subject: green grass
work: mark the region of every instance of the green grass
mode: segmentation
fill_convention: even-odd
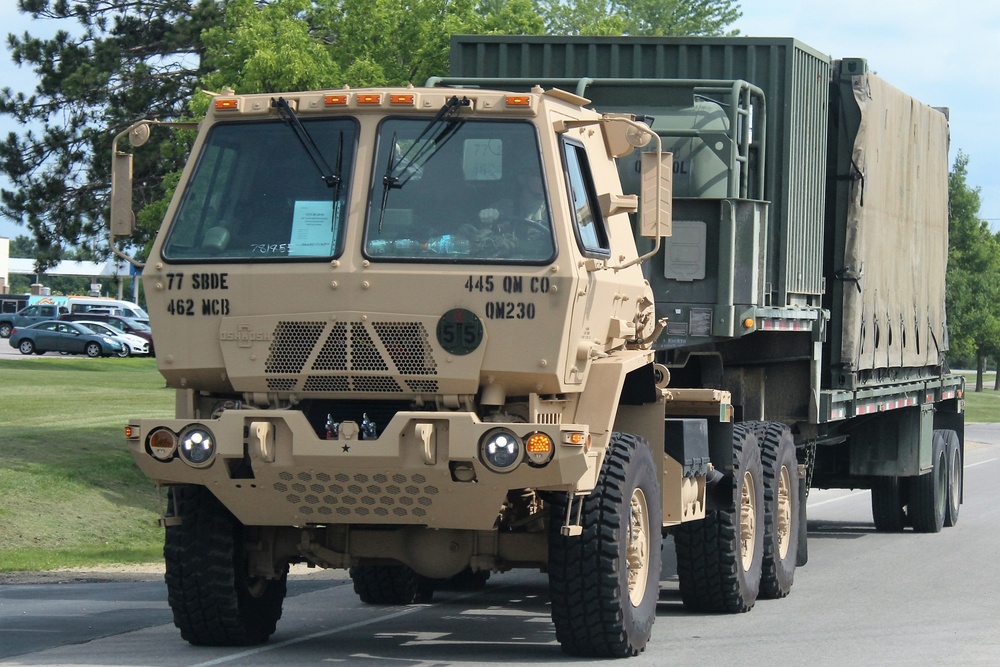
[[[966,390],[965,394],[966,410],[966,421],[970,422],[989,423],[1000,422],[1000,391],[994,391],[996,372],[984,373],[983,392],[974,392],[976,378],[974,373],[964,371],[960,373],[966,378]]]
[[[158,500],[151,484],[133,463],[124,442],[123,427],[130,417],[171,417],[174,405],[173,391],[166,389],[152,359],[94,359],[40,357],[20,360],[0,359],[0,571],[31,570],[113,563],[147,562],[162,559],[162,530],[156,524]]]

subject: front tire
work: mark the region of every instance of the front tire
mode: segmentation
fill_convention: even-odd
[[[86,355],[91,358],[96,358],[102,356],[102,349],[99,343],[91,342],[86,345],[85,350]]]
[[[181,519],[180,525],[167,526],[164,550],[168,598],[174,621],[184,639],[196,646],[245,646],[263,643],[274,633],[282,612],[282,605],[286,592],[287,566],[277,580],[249,576],[246,544],[247,530],[206,487],[191,485],[173,487],[171,499],[175,516]]]
[[[764,489],[762,464],[757,439],[746,424],[736,424],[733,428],[733,470],[730,477],[733,509],[708,511],[704,519],[680,524],[675,531],[675,546],[679,584],[683,603],[689,610],[714,613],[740,613],[748,611],[753,607],[760,591],[763,554]]]
[[[123,344],[120,350],[115,354],[120,358],[126,358],[130,356],[130,348],[126,345]]]
[[[10,323],[4,322],[0,324],[0,338],[6,339],[10,337],[13,327]]]
[[[643,437],[613,432],[596,488],[584,499],[581,517],[582,535],[574,537],[561,535],[560,531],[565,515],[565,501],[552,502],[548,573],[552,613],[557,638],[566,654],[588,657],[623,657],[636,655],[644,649],[651,633],[659,591],[662,509],[659,482],[651,451]]]

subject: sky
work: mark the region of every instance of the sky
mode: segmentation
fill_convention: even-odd
[[[951,152],[949,164],[953,165],[958,150],[968,155],[967,185],[980,189],[982,201],[980,216],[989,221],[994,231],[1000,231],[1000,88],[995,69],[1000,61],[1000,3],[993,0],[811,0],[741,0],[742,17],[732,26],[746,36],[793,37],[834,58],[866,57],[870,69],[896,87],[927,104],[951,109]],[[33,22],[18,11],[12,0],[0,0],[0,34],[29,32],[34,35],[51,34],[58,25],[51,21]],[[0,86],[8,86],[17,91],[31,92],[34,79],[31,72],[13,65],[5,48],[0,52]],[[25,228],[0,219],[0,236],[12,237],[27,233]],[[0,118],[0,134],[5,135],[14,128],[9,119]]]

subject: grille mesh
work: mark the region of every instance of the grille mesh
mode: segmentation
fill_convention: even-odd
[[[405,323],[377,322],[372,325],[400,373],[404,375],[436,375],[436,363],[433,358],[427,332],[421,323]]]
[[[298,377],[266,377],[268,390],[289,392],[298,389],[305,392],[436,393],[439,385],[436,379],[418,376],[437,376],[438,369],[427,329],[423,323],[390,321],[367,322],[280,321],[275,327],[264,368],[266,374],[281,375],[299,375],[311,358],[310,375],[301,382]]]
[[[279,322],[274,332],[272,342],[269,348],[269,355],[265,363],[265,373],[297,373],[301,371],[324,328],[326,323],[321,322]]]
[[[346,325],[337,322],[333,327],[312,367],[313,370],[347,370],[347,344]]]

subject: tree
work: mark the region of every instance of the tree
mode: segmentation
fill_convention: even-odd
[[[957,355],[975,359],[977,374],[975,391],[983,391],[983,373],[988,356],[997,357],[1000,352],[1000,238],[992,234],[987,223],[978,217],[981,201],[979,188],[970,188],[966,182],[968,157],[960,151],[949,177],[949,261],[947,279],[947,311],[949,315],[950,347]]]
[[[71,246],[89,246],[106,235],[110,173],[110,148],[113,137],[139,118],[171,120],[203,114],[209,99],[197,90],[220,90],[228,86],[241,93],[350,86],[422,84],[429,76],[448,73],[450,35],[457,33],[532,34],[559,32],[591,34],[719,34],[739,16],[737,0],[630,0],[619,2],[580,0],[567,4],[553,0],[206,0],[72,0],[17,0],[19,10],[35,18],[59,19],[69,26],[50,39],[10,35],[7,43],[14,62],[38,74],[38,86],[28,95],[5,88],[0,93],[0,114],[10,115],[25,128],[0,140],[0,169],[14,185],[0,192],[0,214],[29,228],[38,246],[38,270],[54,265]],[[160,222],[190,147],[191,135],[157,132],[135,157],[133,199],[139,222],[131,243],[138,248],[147,247]]]
[[[207,73],[203,59],[202,30],[220,21],[222,3],[215,0],[81,0],[71,5],[68,0],[18,0],[18,9],[34,18],[59,19],[70,25],[50,39],[10,35],[7,42],[14,64],[32,69],[39,78],[35,90],[28,95],[5,88],[0,92],[0,113],[7,114],[27,129],[8,135],[0,144],[0,170],[10,179],[14,188],[0,192],[0,214],[29,228],[38,246],[37,267],[41,271],[60,260],[66,249],[106,235],[110,174],[110,151],[112,136],[135,120],[145,117],[175,118],[182,113],[198,81]],[[162,175],[176,166],[156,151],[157,138],[136,162],[136,202],[139,207],[162,196],[159,186]]]
[[[560,0],[539,0],[546,23],[547,31],[551,34],[610,35],[638,35],[655,36],[678,35],[722,35],[726,28],[740,17],[739,5],[733,0],[577,0],[571,3]]]

